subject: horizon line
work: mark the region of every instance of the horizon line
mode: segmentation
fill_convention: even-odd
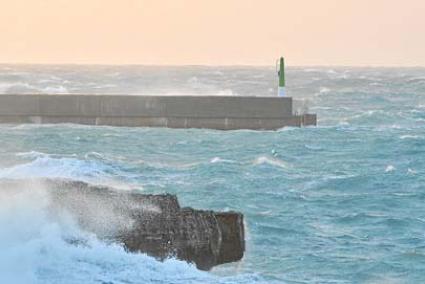
[[[0,65],[4,65],[39,66],[133,66],[156,67],[222,67],[226,68],[231,67],[240,67],[263,68],[274,68],[275,66],[271,64],[270,65],[256,64],[168,64],[154,63],[156,64],[148,63],[80,63],[69,63],[65,62],[61,63],[45,63],[37,62],[33,63],[19,62],[0,62]],[[288,63],[287,68],[326,68],[330,67],[335,68],[425,68],[425,65],[399,65],[391,64],[387,65],[377,64],[364,64],[354,65],[332,64],[299,64],[289,65]]]

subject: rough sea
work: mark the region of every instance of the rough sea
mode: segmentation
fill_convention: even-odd
[[[276,131],[221,131],[192,129],[128,128],[63,125],[0,125],[0,179],[20,179],[26,181],[21,185],[32,190],[14,195],[0,194],[0,283],[9,284],[54,283],[92,283],[115,284],[148,283],[388,283],[425,283],[425,68],[396,68],[300,67],[288,69],[286,93],[298,100],[305,99],[310,111],[318,114],[318,127],[286,128]],[[247,252],[241,262],[216,267],[210,272],[201,272],[191,265],[172,259],[162,262],[141,254],[130,254],[118,245],[105,243],[81,229],[71,219],[49,218],[46,209],[49,202],[34,179],[39,177],[66,178],[113,186],[121,190],[138,189],[147,193],[171,193],[177,195],[182,205],[202,209],[241,211],[245,216],[247,235]],[[274,67],[239,67],[67,66],[0,65],[0,93],[24,93],[133,94],[275,96],[277,79]],[[79,246],[65,241],[69,236],[84,239],[87,245]]]

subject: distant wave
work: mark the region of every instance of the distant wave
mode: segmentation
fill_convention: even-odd
[[[322,93],[327,93],[331,91],[331,89],[326,87],[321,87],[319,93],[324,94]]]
[[[90,159],[92,160],[81,160],[75,157],[59,157],[55,155],[50,155],[34,151],[23,153],[18,153],[17,156],[32,158],[32,161],[7,168],[0,169],[0,178],[18,179],[37,178],[62,178],[79,180],[101,185],[109,185],[122,189],[143,188],[133,183],[132,177],[125,174],[116,166],[100,160]]]
[[[38,91],[41,93],[52,94],[64,94],[69,93],[68,89],[66,87],[62,86],[47,86],[49,87],[39,88],[38,87]]]
[[[41,152],[35,151],[30,151],[28,152],[20,152],[16,154],[16,156],[28,158],[33,158],[33,159],[41,157],[45,157],[46,155],[46,154]]]
[[[235,161],[226,159],[223,159],[219,157],[215,157],[211,159],[210,162],[211,163],[215,164],[218,163],[235,163]]]
[[[285,162],[279,159],[266,156],[260,156],[253,161],[253,165],[268,165],[280,168],[286,169],[288,168],[288,164]]]
[[[319,150],[323,150],[323,147],[322,147],[318,145],[313,145],[305,144],[304,147],[310,150],[319,151]]]
[[[411,78],[407,80],[406,79],[406,83],[421,83],[419,84],[425,83],[425,77],[413,77],[415,78]]]
[[[52,85],[43,87],[41,86],[34,85],[27,83],[20,82],[16,83],[0,83],[0,94],[25,94],[32,93],[55,94],[64,94],[69,93],[69,91],[65,86],[57,85]]]
[[[211,91],[202,91],[201,93],[197,93],[192,91],[186,92],[178,92],[180,91],[161,93],[156,93],[146,94],[149,95],[156,95],[175,96],[207,96],[205,95],[214,96],[238,96],[240,95],[236,93],[229,89],[223,89],[225,90]]]
[[[315,97],[319,97],[324,95],[332,91],[330,90],[332,89],[325,87],[320,87],[319,92],[315,93],[314,95]]]
[[[136,176],[132,177],[129,173],[133,167],[140,168],[141,166],[154,169],[185,170],[193,169],[204,164],[215,163],[232,163],[235,161],[218,158],[214,158],[208,163],[200,161],[196,162],[164,161],[149,161],[138,159],[124,164],[120,156],[109,156],[96,152],[89,152],[80,157],[75,154],[62,155],[52,154],[48,154],[36,151],[15,153],[17,157],[31,159],[31,161],[8,168],[0,169],[0,178],[26,178],[37,178],[41,177],[50,178],[61,178],[76,179],[93,183],[102,184],[112,184],[116,187],[123,188],[128,188],[128,184],[134,187],[133,183]]]
[[[315,72],[319,72],[323,71],[321,69],[311,68],[307,68],[302,70],[304,71],[302,72],[311,73]]]
[[[423,136],[415,135],[403,135],[399,137],[401,138],[400,139],[404,140],[407,139],[421,139],[422,137]]]
[[[0,92],[1,94],[14,93],[15,91],[22,92],[32,92],[37,90],[37,88],[27,83],[0,83]]]
[[[392,172],[396,170],[396,168],[392,165],[388,165],[385,170],[385,172]]]

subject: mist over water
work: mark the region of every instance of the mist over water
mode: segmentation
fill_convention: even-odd
[[[0,125],[0,181],[19,179],[22,183],[22,191],[17,192],[4,187],[0,188],[0,283],[301,283],[425,283],[425,141],[425,69],[335,68],[316,68],[293,68],[288,70],[288,93],[295,98],[308,100],[309,110],[318,114],[319,126],[300,129],[288,128],[277,131],[230,131],[100,127],[67,125]],[[162,263],[142,254],[130,254],[118,245],[104,243],[77,226],[70,215],[49,216],[49,199],[43,183],[35,180],[41,177],[74,179],[96,184],[110,185],[122,190],[139,189],[147,193],[172,193],[177,195],[182,205],[205,209],[242,211],[245,215],[247,230],[247,252],[242,262],[218,267],[211,272],[201,272],[181,261],[171,260]],[[274,68],[215,67],[0,66],[0,93],[122,93],[154,95],[158,94],[229,95],[276,95],[276,78]],[[77,245],[67,242],[71,238],[83,239],[85,245]]]

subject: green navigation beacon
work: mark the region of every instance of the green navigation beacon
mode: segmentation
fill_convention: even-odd
[[[278,74],[279,78],[278,95],[279,96],[285,96],[285,68],[284,59],[282,56],[279,61],[279,69]]]

